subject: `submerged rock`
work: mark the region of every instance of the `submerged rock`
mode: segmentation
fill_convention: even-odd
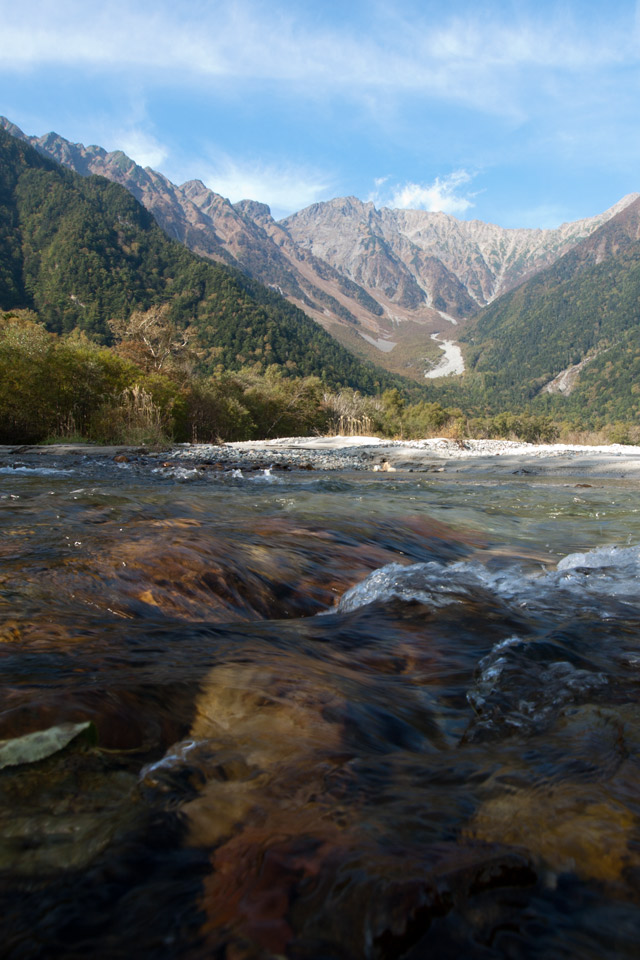
[[[42,878],[64,871],[85,868],[112,843],[140,824],[143,811],[135,802],[136,776],[121,769],[115,769],[98,753],[65,752],[26,767],[6,768],[0,775],[0,872],[11,870],[16,876]]]
[[[90,742],[96,742],[96,734],[94,725],[89,721],[74,724],[66,723],[43,730],[36,731],[14,739],[0,741],[0,769],[10,766],[34,763],[64,749],[76,738],[81,735]]]
[[[487,801],[482,805],[465,832],[467,836],[486,842],[500,842],[523,848],[557,873],[575,873],[583,879],[593,879],[611,883],[620,881],[625,867],[638,864],[638,856],[632,852],[631,842],[635,839],[636,818],[628,809],[611,797],[607,789],[596,785],[586,788],[584,784],[567,783],[514,791]]]

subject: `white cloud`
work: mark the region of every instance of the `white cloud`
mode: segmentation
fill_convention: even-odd
[[[157,169],[161,166],[168,156],[169,152],[167,148],[160,143],[151,135],[139,129],[130,128],[112,137],[117,143],[117,149],[120,149],[138,164],[144,167],[148,166]]]
[[[276,220],[325,198],[330,188],[330,180],[319,171],[288,165],[269,165],[239,162],[227,156],[221,156],[204,175],[200,169],[198,176],[211,189],[235,203],[243,199],[255,200],[269,205]]]
[[[383,205],[402,209],[415,209],[459,215],[464,213],[474,206],[472,198],[474,194],[465,194],[463,188],[472,181],[472,176],[466,170],[457,170],[444,177],[436,177],[433,182],[425,184],[409,182],[397,184],[381,194],[379,187],[387,182],[389,177],[375,179],[376,191],[369,198],[379,207]]]
[[[187,0],[178,5],[162,0],[141,0],[134,5],[124,0],[105,0],[98,8],[76,0],[28,0],[18,5],[2,0],[2,31],[0,35],[0,65],[16,68],[56,64],[94,69],[126,68],[158,75],[162,82],[210,84],[225,81],[266,81],[288,85],[288,92],[313,96],[339,90],[341,95],[370,98],[372,91],[407,92],[466,103],[483,110],[516,115],[532,107],[531,84],[537,86],[537,95],[558,96],[554,84],[563,84],[568,77],[638,61],[633,12],[621,10],[599,18],[568,14],[572,6],[558,5],[556,9],[543,8],[536,18],[514,15],[510,21],[470,6],[464,16],[452,17],[443,12],[428,18],[409,15],[402,3],[356,25],[319,26],[313,19],[305,19],[304,7],[275,1],[269,5],[250,0],[205,3]]]

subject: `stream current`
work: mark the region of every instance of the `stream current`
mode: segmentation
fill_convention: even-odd
[[[622,481],[460,480],[401,474],[226,469],[147,457],[127,461],[49,454],[0,465],[0,898],[3,958],[132,958],[244,960],[350,958],[636,958],[640,935],[640,515],[636,484]],[[33,733],[58,744],[33,753]]]

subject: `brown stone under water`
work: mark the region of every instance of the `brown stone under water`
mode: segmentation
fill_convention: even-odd
[[[486,842],[501,842],[526,848],[537,861],[556,873],[574,873],[583,878],[614,884],[626,884],[640,866],[640,847],[638,798],[640,794],[640,769],[637,762],[640,746],[640,706],[634,703],[622,703],[614,706],[586,705],[567,711],[548,735],[548,747],[560,745],[567,759],[572,756],[594,768],[581,778],[577,776],[528,785],[519,785],[527,776],[527,770],[515,767],[501,773],[501,784],[494,787],[499,793],[483,801],[465,830],[465,836]],[[491,790],[491,782],[484,789]]]
[[[484,548],[479,538],[418,517],[340,522],[340,530],[287,516],[220,522],[182,515],[133,519],[121,530],[102,504],[86,510],[87,534],[76,551],[66,547],[48,567],[24,539],[2,568],[7,598],[20,582],[24,609],[1,608],[0,659],[7,672],[0,712],[0,740],[63,722],[96,722],[99,746],[65,751],[27,769],[0,773],[0,825],[5,836],[0,862],[26,890],[48,889],[39,936],[59,910],[62,939],[66,905],[55,899],[58,878],[70,877],[79,891],[93,866],[107,887],[124,872],[122,849],[163,851],[167,820],[175,824],[180,855],[200,855],[205,866],[192,902],[201,941],[179,943],[181,917],[176,918],[176,956],[260,960],[285,955],[302,960],[330,957],[382,960],[440,954],[427,938],[443,923],[466,930],[481,956],[506,929],[518,935],[531,901],[561,876],[620,903],[635,902],[639,843],[638,707],[613,689],[603,692],[612,702],[562,707],[540,734],[516,736],[507,726],[486,742],[463,739],[473,713],[466,699],[478,663],[497,641],[518,632],[525,621],[482,592],[439,609],[400,600],[329,618],[312,616],[331,609],[345,590],[385,563],[462,559]],[[111,915],[135,901],[153,924],[156,889],[153,872],[143,878],[127,860],[127,893]],[[97,941],[96,956],[127,955]]]
[[[160,616],[194,621],[223,622],[309,616],[336,605],[343,593],[376,569],[391,562],[410,563],[416,560],[460,558],[484,544],[477,536],[456,531],[439,522],[409,516],[396,522],[373,520],[362,525],[359,538],[287,518],[269,518],[223,525],[182,517],[129,524],[124,535],[118,523],[102,516],[95,536],[90,526],[76,551],[52,563],[44,574],[40,564],[32,572],[29,550],[22,550],[7,567],[4,588],[27,581],[59,603],[65,600],[125,618]],[[11,641],[22,631],[25,637],[34,633],[33,620],[25,624],[0,625],[0,640]]]

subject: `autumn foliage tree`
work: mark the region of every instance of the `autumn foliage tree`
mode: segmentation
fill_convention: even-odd
[[[141,310],[133,311],[128,318],[112,318],[109,322],[109,327],[114,337],[117,353],[144,371],[189,371],[193,368],[195,357],[192,347],[192,330],[179,327],[170,317],[170,304],[165,304],[154,306],[145,311]]]

